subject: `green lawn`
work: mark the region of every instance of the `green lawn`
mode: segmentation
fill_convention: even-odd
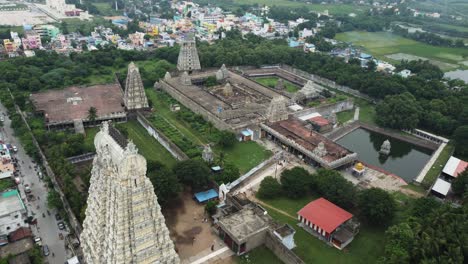
[[[238,143],[232,148],[227,150],[222,150],[218,148],[213,149],[218,156],[221,151],[225,152],[225,156],[226,162],[234,164],[237,166],[241,174],[245,173],[263,161],[267,159],[271,156],[271,152],[265,149],[261,146],[255,142],[251,141]]]
[[[182,139],[184,138],[196,145],[201,146],[210,142],[208,132],[202,133],[193,128],[186,122],[177,117],[175,112],[170,111],[170,103],[178,103],[176,100],[171,98],[167,93],[157,92],[150,88],[151,89],[146,89],[147,96],[152,101],[153,105],[156,110],[151,119],[151,121],[155,127],[161,130],[167,136],[173,140],[177,140],[176,144],[183,141]],[[242,142],[240,143],[236,143],[234,147],[227,149],[213,148],[215,156],[219,156],[220,152],[224,152],[225,156],[225,161],[229,162],[237,166],[242,174],[254,167],[264,160],[271,156],[271,152],[266,150],[255,142]]]
[[[344,111],[337,113],[337,118],[340,123],[344,123],[354,118],[354,109],[350,110]]]
[[[402,37],[389,32],[370,32],[352,31],[337,34],[335,38],[340,41],[351,42],[355,45],[360,46],[377,58],[396,63],[402,59],[392,59],[386,56],[394,54],[403,54],[404,58],[410,59],[406,54],[421,57],[430,60],[444,70],[449,70],[454,68],[461,67],[459,63],[468,59],[468,49],[460,48],[439,47],[426,44]]]
[[[234,262],[240,264],[252,264],[257,263],[278,264],[283,264],[283,262],[277,258],[274,254],[274,253],[264,246],[263,246],[256,248],[252,251],[251,251],[246,254],[239,257],[235,257]]]
[[[279,79],[278,77],[257,77],[259,78],[254,78],[255,81],[263,85],[274,89]],[[285,90],[289,92],[293,93],[299,90],[301,88],[296,85],[288,81],[284,80],[284,82]]]
[[[282,195],[279,195],[277,198],[273,199],[262,199],[262,201],[275,208],[281,209],[282,210],[290,215],[294,217],[297,215],[297,212],[310,202],[318,198],[321,198],[317,195],[308,195],[302,198],[296,199],[293,200]],[[281,177],[278,174],[277,178]]]
[[[452,154],[453,154],[454,148],[455,148],[452,143],[450,143],[446,145],[446,146],[442,151],[437,159],[431,168],[427,173],[424,179],[423,178],[422,186],[426,188],[427,189],[435,182],[437,178],[440,174],[443,168]]]
[[[356,106],[360,107],[359,120],[365,123],[373,124],[375,125],[376,114],[375,109],[375,105],[363,99],[358,98],[354,98]]]
[[[139,149],[139,153],[143,155],[147,160],[158,161],[170,167],[176,163],[176,161],[169,152],[152,137],[148,134],[146,130],[136,121],[130,121],[126,123],[117,124],[118,127],[124,127],[128,133],[128,138],[132,140]],[[99,128],[96,127],[92,128],[86,128],[86,135],[84,143],[89,150],[95,151],[94,144],[94,138],[96,134],[99,130]]]
[[[133,140],[133,141],[138,148],[139,149],[139,153],[143,155],[147,160],[158,161],[170,167],[176,163],[176,161],[170,153],[152,137],[148,134],[146,130],[136,121],[131,121],[118,125],[127,129],[128,137]]]

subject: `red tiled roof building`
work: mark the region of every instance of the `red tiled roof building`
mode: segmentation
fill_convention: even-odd
[[[298,219],[302,224],[303,228],[307,231],[339,249],[343,248],[351,242],[356,234],[357,226],[352,224],[353,215],[332,203],[324,198],[320,198],[311,202],[302,208],[298,213]]]

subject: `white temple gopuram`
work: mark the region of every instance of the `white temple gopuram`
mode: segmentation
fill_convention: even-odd
[[[181,263],[176,253],[167,228],[151,182],[146,176],[146,159],[139,154],[137,148],[131,141],[127,143],[120,133],[105,121],[100,130],[96,135],[94,141],[96,149],[96,154],[94,158],[85,218],[81,238],[83,252],[86,263],[93,264],[111,263],[116,264],[130,263],[135,264],[148,264],[152,263],[167,264],[176,264]]]

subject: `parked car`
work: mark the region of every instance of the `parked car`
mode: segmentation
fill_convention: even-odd
[[[44,256],[48,256],[50,253],[49,249],[47,245],[44,245],[43,248],[43,254]]]
[[[39,179],[43,179],[43,175],[41,171],[38,172]]]
[[[17,146],[13,146],[13,151],[15,152],[19,151],[18,150]]]
[[[38,237],[34,237],[34,241],[38,246],[42,246],[42,241],[41,237],[40,237],[36,236]]]
[[[30,184],[25,184],[25,193],[31,193],[31,189],[29,185]]]
[[[58,221],[58,227],[60,230],[64,230],[65,228],[65,224],[64,223],[60,221],[59,223]]]

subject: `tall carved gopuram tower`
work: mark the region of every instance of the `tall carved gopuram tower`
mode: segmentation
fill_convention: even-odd
[[[83,252],[86,263],[91,264],[152,264],[156,263],[165,264],[176,264],[181,263],[176,253],[167,228],[151,182],[146,176],[146,159],[139,154],[137,148],[131,141],[127,143],[123,136],[105,121],[100,130],[96,135],[94,141],[96,149],[96,156],[93,161],[93,166],[86,212],[81,239]]]
[[[194,39],[190,39],[188,40],[184,40],[180,45],[180,50],[178,59],[177,68],[180,71],[186,71],[190,72],[194,70],[201,70],[201,68],[199,58],[196,47],[196,43]]]
[[[142,80],[139,72],[139,68],[132,62],[128,65],[128,71],[126,79],[125,91],[124,98],[124,102],[127,110],[135,110],[149,107]]]

